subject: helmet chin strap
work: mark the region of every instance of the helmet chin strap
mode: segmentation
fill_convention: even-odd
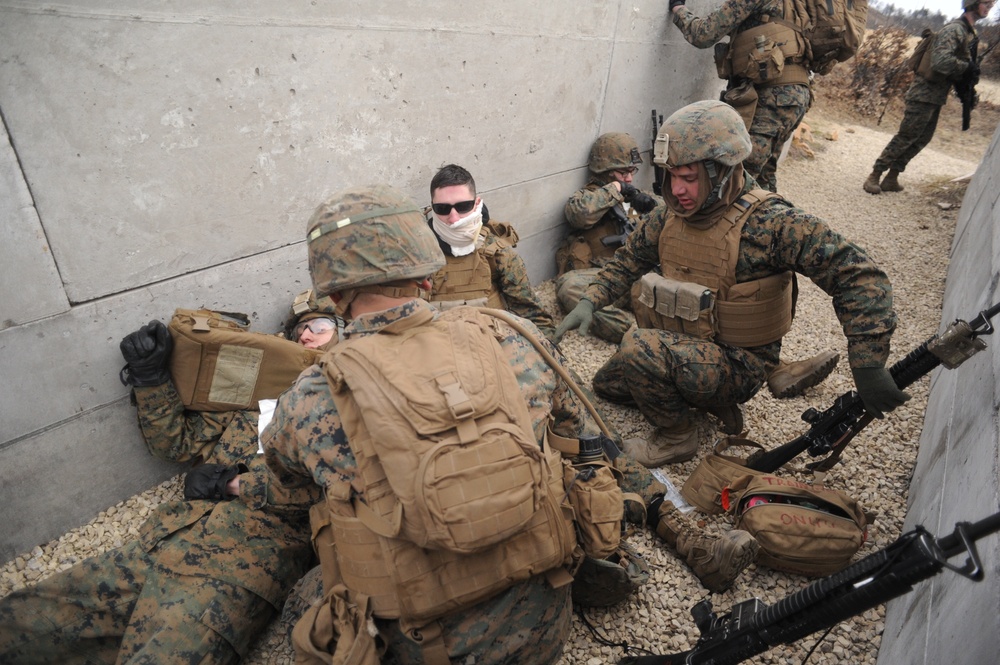
[[[722,191],[726,186],[734,171],[733,167],[723,167],[713,160],[705,160],[703,163],[707,174],[711,183],[713,183],[713,187],[710,193],[702,207],[713,205],[720,200]]]

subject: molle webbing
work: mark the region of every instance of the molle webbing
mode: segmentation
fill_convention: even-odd
[[[371,596],[375,615],[420,624],[469,607],[519,582],[570,563],[576,548],[572,508],[565,504],[561,456],[545,442],[538,445],[518,382],[493,332],[493,320],[469,308],[455,308],[431,320],[404,321],[378,335],[356,338],[324,357],[322,364],[363,482],[363,499],[346,486],[326,488],[339,574],[348,588]]]
[[[719,221],[710,227],[701,229],[685,223],[675,215],[668,219],[660,236],[659,249],[662,276],[672,279],[702,285],[714,292],[716,300],[715,311],[717,324],[716,341],[734,346],[753,347],[779,340],[791,328],[792,288],[791,272],[736,284],[736,271],[742,230],[751,213],[765,201],[778,195],[764,190],[752,190],[742,196],[728,208]]]
[[[757,48],[755,41],[756,37],[762,36],[771,41],[780,49],[784,58],[783,69],[778,76],[761,83],[755,83],[759,87],[809,83],[809,72],[802,62],[806,52],[806,43],[799,28],[794,22],[772,17],[764,17],[766,22],[732,36],[727,55],[731,63],[731,71],[737,74],[750,58],[751,53]]]
[[[621,232],[618,228],[617,224],[606,215],[602,220],[592,227],[576,234],[584,238],[591,250],[592,255],[594,259],[606,259],[612,257],[619,244],[606,245],[601,241],[605,238],[619,235]]]
[[[432,276],[432,293],[430,301],[434,303],[475,304],[501,309],[505,307],[501,294],[494,286],[491,267],[493,263],[487,254],[492,250],[479,246],[472,253],[461,257],[448,257],[445,266]]]

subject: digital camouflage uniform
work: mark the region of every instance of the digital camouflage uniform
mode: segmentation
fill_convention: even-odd
[[[501,299],[502,308],[533,322],[546,337],[551,337],[554,331],[554,323],[551,317],[540,304],[530,282],[524,262],[515,249],[517,241],[516,232],[507,224],[490,221],[484,206],[484,221],[476,249],[480,259],[487,262],[490,266],[493,293],[498,294]],[[466,257],[455,257],[449,244],[437,238],[449,265],[462,260]],[[432,291],[429,300],[433,302],[438,300],[437,291],[442,285],[443,270],[432,276]]]
[[[593,174],[587,185],[573,194],[564,206],[564,214],[569,225],[574,229],[582,231],[592,228],[597,224],[609,221],[616,226],[617,233],[623,235],[635,228],[641,216],[625,202],[621,193],[609,180],[614,178],[609,174]],[[621,243],[617,241],[610,245],[607,255],[594,260],[592,266],[576,266],[560,275],[556,281],[557,298],[564,311],[569,312],[576,306],[592,279]],[[630,297],[626,294],[616,302],[595,312],[593,330],[595,336],[618,345],[625,332],[635,321],[630,309]],[[627,228],[618,221],[623,217],[629,221]],[[570,242],[575,237],[571,231]]]
[[[735,277],[740,283],[792,270],[807,276],[833,298],[833,305],[846,334],[851,367],[883,367],[888,356],[891,335],[896,323],[889,279],[862,251],[830,228],[826,223],[781,199],[769,199],[750,215],[742,231]],[[635,329],[626,334],[617,353],[596,373],[593,381],[594,391],[612,401],[635,404],[653,425],[680,428],[689,422],[691,406],[746,402],[759,390],[779,359],[780,341],[754,348],[740,348],[723,345],[681,334],[654,329]],[[670,210],[661,206],[637,230],[598,275],[584,296],[597,308],[629,291],[635,281],[659,265],[658,240]],[[754,180],[747,178],[742,191],[749,191]]]
[[[257,446],[257,411],[186,412],[171,381],[159,386],[135,388],[139,422],[150,453],[159,458],[181,462],[201,457],[206,462],[226,465],[245,464],[250,470],[239,477],[256,490],[231,501],[171,501],[158,506],[140,530],[139,540],[88,560],[0,600],[0,663],[163,663],[167,662],[234,663],[246,654],[250,644],[280,608],[288,592],[309,565],[312,556],[307,514],[290,512],[280,516],[262,512],[267,471]]]
[[[752,153],[744,162],[744,167],[765,190],[776,191],[776,169],[781,150],[803,118],[811,105],[811,91],[807,84],[755,85],[758,99],[752,122],[748,128],[752,144]],[[781,19],[783,15],[783,0],[725,0],[722,6],[707,17],[699,18],[684,6],[679,13],[671,13],[672,18],[687,42],[699,48],[710,48],[727,35],[759,26],[764,15]]]
[[[941,76],[940,80],[930,81],[916,74],[904,97],[905,103],[904,115],[898,130],[875,162],[874,170],[880,173],[890,169],[902,173],[908,164],[931,140],[935,132],[941,109],[946,102],[953,82],[961,77],[969,67],[971,56],[969,48],[970,39],[976,35],[974,28],[962,17],[945,25],[935,37],[931,47],[931,69]]]
[[[572,622],[569,587],[554,589],[542,578],[536,577],[514,586],[479,604],[441,619],[451,662],[500,663],[553,663],[559,659]],[[294,490],[314,488],[316,500],[322,495],[320,488],[356,480],[357,466],[322,370],[317,365],[302,373],[295,385],[280,397],[272,424],[264,435],[265,457],[278,485]],[[567,436],[593,435],[599,432],[582,405],[526,338],[500,323],[505,336],[500,342],[526,398],[535,434],[540,442],[551,416],[555,432]],[[416,298],[394,308],[358,317],[345,328],[346,338],[375,334],[392,324],[427,316],[433,311],[429,304]],[[400,631],[398,621],[375,619],[381,636],[389,645],[385,663],[421,663],[420,648]],[[628,472],[632,491],[641,491],[648,498],[665,490],[647,471],[634,465]],[[271,497],[277,511],[289,495]],[[558,357],[555,347],[548,345],[549,352]]]

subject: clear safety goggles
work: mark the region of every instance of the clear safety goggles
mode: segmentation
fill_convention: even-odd
[[[315,335],[335,330],[337,326],[333,319],[324,317],[319,317],[302,322],[296,325],[292,331],[292,341],[298,341],[302,333],[307,329]]]

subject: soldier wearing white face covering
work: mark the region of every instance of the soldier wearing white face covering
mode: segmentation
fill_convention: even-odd
[[[510,224],[491,220],[488,211],[481,198],[477,196],[475,183],[470,173],[459,165],[450,164],[440,169],[431,181],[430,190],[432,204],[427,212],[430,226],[437,238],[447,260],[446,265],[431,277],[432,291],[428,300],[435,306],[444,309],[461,305],[485,306],[509,311],[533,322],[546,337],[551,337],[554,331],[554,321],[539,303],[529,280],[524,262],[515,250],[519,236]]]

